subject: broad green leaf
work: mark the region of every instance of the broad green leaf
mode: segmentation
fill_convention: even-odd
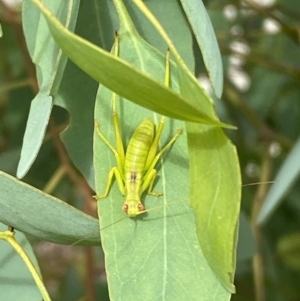
[[[201,126],[192,124],[187,125],[188,136],[190,161],[190,177],[195,180],[191,182],[191,205],[195,211],[198,237],[204,254],[209,264],[221,282],[230,292],[234,292],[233,279],[235,270],[236,254],[236,235],[240,205],[241,191],[241,181],[238,160],[235,148],[231,143],[222,130],[206,126]]]
[[[0,171],[0,185],[1,189],[0,208],[0,222],[13,227],[21,231],[35,236],[48,241],[65,244],[69,244],[74,243],[95,245],[99,244],[99,236],[97,236],[98,228],[98,221],[64,202],[58,199],[44,193]],[[91,237],[90,233],[96,234]]]
[[[42,143],[48,122],[52,107],[52,96],[60,82],[67,58],[63,56],[61,51],[57,46],[47,29],[47,25],[44,18],[40,18],[40,13],[32,4],[29,0],[23,2],[23,25],[29,51],[37,70],[37,76],[39,88],[39,92],[32,102],[24,137],[24,141],[21,154],[21,158],[18,167],[17,174],[20,179],[25,175],[33,163],[38,153]],[[71,1],[59,2],[47,1],[47,3],[59,18],[64,22],[65,26],[73,28],[77,17],[76,12],[80,1]]]
[[[289,154],[278,172],[270,189],[258,214],[257,223],[261,225],[267,222],[273,213],[283,200],[284,197],[298,178],[300,173],[300,162],[299,158],[300,146],[300,137]]]
[[[241,183],[238,159],[235,148],[220,128],[192,123],[187,123],[186,128],[188,136],[190,165],[191,191],[191,205],[195,211],[197,232],[200,245],[207,261],[220,281],[224,286],[231,293],[235,291],[233,280],[235,270],[236,254],[236,234],[239,214],[241,194]],[[167,34],[144,4],[139,0],[133,0],[145,15],[153,24],[168,44],[171,51],[175,56],[177,64],[179,89],[181,94],[190,99],[196,99],[199,94],[204,93],[201,88],[193,78],[191,74],[179,55],[175,47]],[[215,114],[212,106],[206,106],[210,116]]]
[[[207,71],[216,95],[219,99],[221,97],[223,89],[223,68],[221,56],[219,48],[213,28],[210,20],[206,10],[201,0],[180,0],[195,36],[195,37],[200,48]]]
[[[164,196],[156,197],[145,195],[142,200],[149,212],[137,218],[129,219],[122,210],[124,199],[119,190],[115,181],[107,198],[98,201],[99,208],[98,213],[100,219],[101,235],[102,246],[105,252],[106,270],[111,300],[118,300],[211,300],[212,293],[215,300],[229,300],[229,294],[219,282],[208,265],[199,245],[195,230],[194,212],[188,207],[189,180],[185,131],[178,139],[170,151],[166,153],[158,167],[159,172],[154,191],[162,191]],[[154,118],[156,125],[161,117],[157,114],[139,107],[118,97],[117,104],[117,109],[120,119],[123,140],[126,146],[134,130],[145,117]],[[103,193],[107,182],[108,172],[116,163],[114,155],[95,132],[95,169],[97,193]],[[96,105],[96,118],[100,125],[100,129],[110,142],[115,146],[115,138],[112,120],[112,113],[111,92],[101,85],[98,95]],[[182,122],[167,119],[161,141],[161,147],[169,141],[178,128],[185,127]]]
[[[196,108],[191,99],[184,99],[178,94],[148,76],[147,74],[140,72],[127,63],[118,58],[116,58],[102,49],[74,34],[64,27],[43,4],[36,0],[31,0],[42,12],[47,20],[51,32],[55,40],[66,54],[83,70],[96,80],[100,82],[120,95],[151,110],[179,119],[219,126],[228,126],[219,122],[215,117],[207,115],[212,112],[206,110],[208,105],[204,105],[205,102],[210,103],[209,98],[202,92],[199,96],[204,95],[203,99],[203,105]],[[137,80],[139,84],[136,85]]]
[[[38,289],[34,280],[28,269],[23,261],[10,244],[5,241],[0,240],[0,280],[0,300],[36,301],[41,301],[41,294]],[[24,234],[17,232],[15,236],[19,243],[30,258],[34,265],[39,272],[39,267],[36,259],[32,249],[29,243]],[[0,231],[7,230],[7,226],[0,223]]]

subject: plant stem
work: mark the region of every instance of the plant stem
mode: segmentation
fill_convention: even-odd
[[[14,233],[13,231],[8,230],[0,232],[0,239],[2,239],[8,242],[15,250],[23,260],[30,272],[35,281],[37,286],[39,289],[44,300],[45,301],[51,301],[51,299],[47,291],[41,278],[41,276],[35,268],[32,262],[21,246],[15,238]]]
[[[251,218],[251,224],[253,233],[257,243],[257,251],[253,258],[253,272],[256,300],[257,301],[266,301],[265,292],[265,275],[264,271],[263,248],[263,239],[261,229],[256,222],[257,216],[263,203],[265,198],[268,191],[268,186],[263,184],[258,186],[258,188],[253,204]],[[270,180],[272,161],[267,149],[263,157],[262,169],[261,173],[260,182],[264,183]]]

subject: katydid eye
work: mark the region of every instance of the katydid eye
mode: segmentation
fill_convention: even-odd
[[[122,210],[126,212],[128,212],[128,205],[126,204],[122,206]]]
[[[145,210],[144,206],[142,204],[138,204],[138,211],[140,212]]]

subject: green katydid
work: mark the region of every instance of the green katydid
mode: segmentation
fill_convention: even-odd
[[[140,199],[144,191],[148,190],[148,194],[156,196],[162,195],[162,192],[153,192],[153,186],[157,173],[155,166],[165,151],[169,149],[183,131],[179,129],[170,141],[158,152],[157,152],[161,135],[164,127],[165,117],[162,116],[156,131],[154,130],[155,126],[153,120],[149,118],[145,119],[137,128],[133,134],[130,140],[125,153],[121,136],[121,132],[118,115],[116,111],[116,95],[113,93],[113,122],[115,131],[116,143],[116,148],[111,144],[101,132],[98,122],[95,120],[95,128],[98,135],[114,154],[117,162],[117,166],[112,168],[109,172],[107,185],[103,194],[93,197],[99,199],[107,197],[112,183],[113,178],[115,175],[120,193],[126,197],[122,209],[127,213],[129,217],[134,217],[146,211]],[[169,52],[167,52],[166,61],[165,84],[169,87],[169,75],[170,71],[169,62]],[[116,35],[114,53],[118,56],[118,38]]]

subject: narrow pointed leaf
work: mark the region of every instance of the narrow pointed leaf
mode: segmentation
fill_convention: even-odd
[[[266,197],[258,215],[257,219],[257,223],[261,225],[267,222],[270,217],[283,200],[284,197],[298,178],[300,174],[300,162],[299,158],[300,146],[300,137],[298,140],[284,162],[274,180],[274,185],[273,183]]]
[[[27,123],[26,129],[23,140],[23,145],[22,147],[20,160],[18,165],[17,174],[17,178],[22,178],[26,174],[33,163],[42,144],[48,123],[52,108],[52,96],[47,96],[43,93],[39,93],[32,101],[28,118]]]
[[[199,108],[190,103],[193,101],[189,99],[184,99],[178,94],[167,88],[162,84],[154,80],[144,73],[140,72],[127,63],[118,58],[116,58],[107,52],[91,43],[83,39],[66,29],[42,3],[36,0],[31,0],[43,13],[48,23],[51,32],[55,40],[66,54],[83,70],[96,80],[100,82],[120,95],[136,103],[144,106],[149,109],[174,118],[219,126],[227,126],[209,116]]]
[[[46,22],[41,16],[40,12],[32,5],[31,1],[27,0],[23,2],[23,25],[29,51],[33,61],[37,68],[37,77],[40,91],[32,102],[25,132],[20,161],[18,165],[17,176],[23,178],[33,163],[37,155],[42,144],[52,107],[52,99],[51,95],[59,83],[67,60],[58,47],[49,33]],[[64,22],[65,26],[71,26],[75,24],[77,14],[75,13],[78,8],[79,1],[65,1],[63,4],[58,2],[48,1],[47,2],[55,12]]]
[[[207,71],[216,95],[219,99],[221,97],[223,89],[223,68],[221,56],[219,48],[217,41],[210,19],[204,6],[202,0],[180,0],[189,22],[193,31],[195,35],[196,40],[200,48]]]

